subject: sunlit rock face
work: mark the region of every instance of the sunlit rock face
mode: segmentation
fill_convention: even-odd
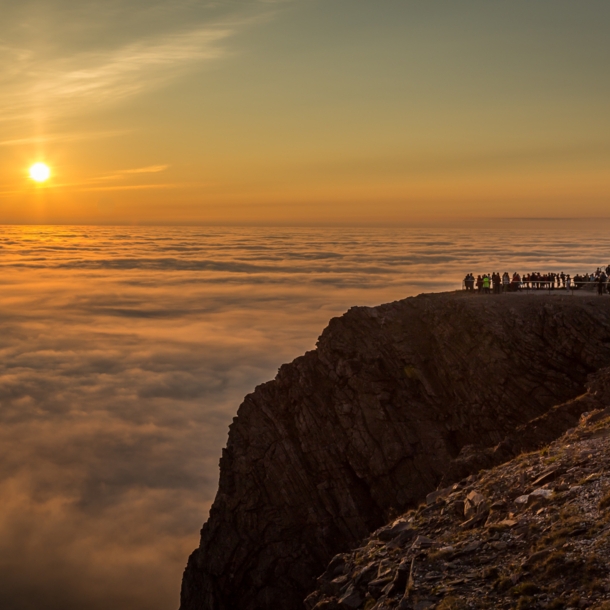
[[[231,427],[228,443],[221,460],[219,489],[198,549],[189,558],[182,585],[181,610],[227,610],[298,609],[333,555],[353,547],[392,516],[414,505],[446,479],[462,449],[470,445],[483,449],[497,446],[520,426],[546,413],[551,407],[582,394],[587,375],[610,364],[610,303],[602,298],[558,296],[438,294],[412,298],[374,308],[353,308],[342,317],[333,319],[320,338],[317,348],[280,369],[275,380],[260,386],[244,400]]]

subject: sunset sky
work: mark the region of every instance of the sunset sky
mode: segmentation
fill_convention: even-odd
[[[593,0],[0,0],[0,448],[0,608],[14,610],[159,610],[177,607],[182,573],[218,487],[218,460],[242,397],[276,374],[278,367],[313,348],[328,320],[355,305],[375,305],[430,291],[460,289],[465,272],[589,272],[610,262],[610,1]]]
[[[609,26],[610,4],[605,0],[515,0],[501,2],[485,0],[239,0],[210,2],[185,0],[26,0],[2,3],[0,37],[0,223],[213,224],[397,224],[486,217],[605,217],[610,193]],[[51,179],[38,185],[27,175],[30,165],[44,161],[51,169]]]

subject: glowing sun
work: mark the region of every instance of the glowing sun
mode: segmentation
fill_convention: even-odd
[[[37,182],[43,182],[47,180],[50,176],[51,172],[49,167],[46,164],[38,162],[40,163],[36,163],[29,168],[29,172],[30,178]]]

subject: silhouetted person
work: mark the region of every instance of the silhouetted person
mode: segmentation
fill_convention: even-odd
[[[502,282],[503,292],[507,292],[509,288],[510,282],[510,278],[508,273],[506,272],[505,271],[502,277]]]
[[[597,284],[597,289],[598,295],[602,296],[605,291],[606,277],[605,273],[601,272],[598,279]]]

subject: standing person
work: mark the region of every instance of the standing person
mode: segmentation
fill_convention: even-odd
[[[501,277],[499,273],[495,273],[494,286],[494,292],[499,295],[502,291],[502,282]]]
[[[482,279],[483,285],[483,291],[486,295],[490,293],[490,277],[486,274],[484,274]]]
[[[505,271],[502,277],[502,282],[503,292],[508,292],[509,288],[510,280],[509,274]]]
[[[569,291],[571,287],[571,278],[569,274],[568,273],[565,277],[565,284],[566,290],[568,290]]]
[[[479,294],[482,293],[483,285],[483,281],[480,274],[479,276],[478,274],[476,282],[477,290]]]
[[[602,296],[605,290],[606,276],[604,272],[601,272],[598,279],[597,284],[598,291],[597,291],[599,296]]]

